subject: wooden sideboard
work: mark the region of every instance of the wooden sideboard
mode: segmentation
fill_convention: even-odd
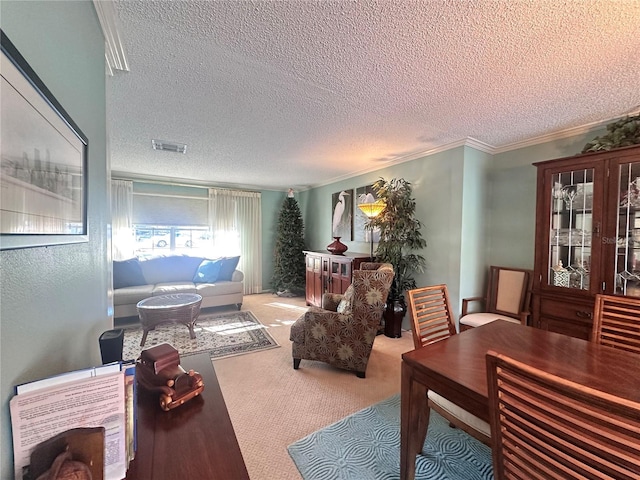
[[[361,263],[370,261],[370,256],[366,254],[345,252],[344,254],[340,255],[333,254],[327,251],[304,251],[306,262],[306,304],[321,307],[322,297],[323,293],[343,293],[351,283],[352,279],[352,271],[359,268]]]
[[[134,460],[130,463],[126,478],[130,480],[197,479],[208,480],[249,479],[247,471],[209,354],[198,354],[181,358],[181,364],[185,370],[193,369],[201,374],[205,384],[205,388],[201,395],[178,407],[167,412],[161,410],[158,400],[158,394],[152,394],[139,388],[137,392],[137,449]]]

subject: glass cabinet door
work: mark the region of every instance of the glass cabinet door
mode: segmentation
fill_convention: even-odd
[[[640,297],[640,163],[624,163],[619,166],[619,188],[617,194],[618,216],[616,239],[615,284],[615,293]]]
[[[592,246],[594,231],[598,232],[599,225],[593,225],[593,203],[594,169],[588,168],[557,173],[553,174],[550,191],[551,199],[548,266],[549,271],[548,281],[551,286],[585,290],[589,290]]]

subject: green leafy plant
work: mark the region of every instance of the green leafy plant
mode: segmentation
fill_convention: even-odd
[[[628,116],[620,120],[611,123],[606,126],[607,133],[594,139],[586,144],[581,153],[612,150],[611,149],[640,144],[640,114],[632,117]]]
[[[274,260],[274,272],[272,278],[272,287],[279,296],[295,296],[303,294],[305,290],[305,279],[304,234],[304,225],[301,213],[297,202],[293,196],[293,192],[290,190],[288,196],[284,201],[281,208],[278,221]]]
[[[380,229],[380,239],[376,252],[376,260],[390,263],[394,266],[395,276],[388,299],[392,300],[400,298],[405,291],[416,288],[414,274],[423,272],[426,264],[425,258],[414,251],[426,248],[426,242],[422,236],[420,230],[422,226],[421,222],[415,217],[416,203],[412,195],[412,185],[404,179],[397,179],[387,180],[381,178],[372,185],[378,199],[385,203],[385,207],[381,214],[370,220],[369,226]]]

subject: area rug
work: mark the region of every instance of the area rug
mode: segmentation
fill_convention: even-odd
[[[143,332],[140,326],[125,329],[124,334],[123,360],[136,359],[141,351],[162,343],[169,343],[180,352],[181,357],[199,353],[208,352],[212,359],[216,359],[274,348],[279,346],[263,324],[249,311],[230,312],[209,314],[201,313],[196,323],[195,329],[196,339],[190,339],[188,328],[180,324],[166,324],[157,326],[155,330],[149,331],[144,347],[139,347]]]
[[[400,479],[400,395],[396,395],[381,402],[357,412],[290,445],[288,451],[304,480],[336,479],[381,480]],[[416,459],[416,480],[493,480],[491,449],[459,429],[451,428],[445,419],[432,410],[427,437],[421,454]]]

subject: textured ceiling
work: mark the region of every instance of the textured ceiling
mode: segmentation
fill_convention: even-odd
[[[142,1],[114,0],[130,69],[108,79],[107,97],[112,171],[121,174],[273,189],[306,188],[378,168],[469,138],[495,150],[559,131],[612,119],[640,109],[640,0],[510,0],[336,1],[314,0],[247,1]],[[151,150],[151,138],[188,144],[186,155]]]

